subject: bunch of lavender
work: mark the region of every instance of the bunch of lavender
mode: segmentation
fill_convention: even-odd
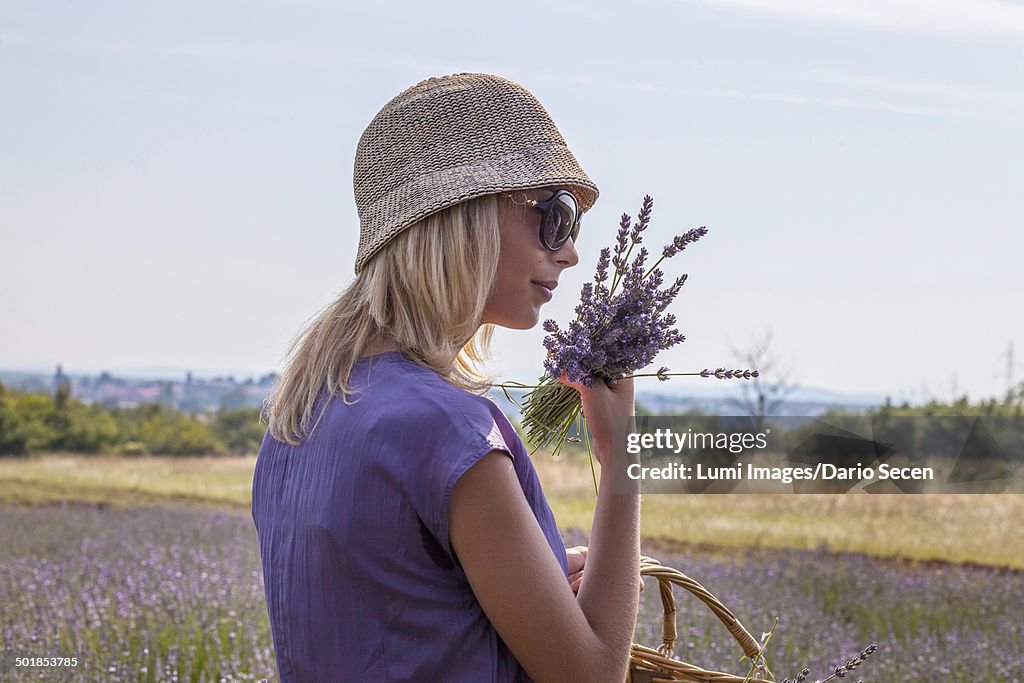
[[[758,377],[757,371],[720,368],[693,373],[669,373],[667,366],[646,375],[630,374],[649,365],[658,353],[684,341],[685,337],[674,328],[676,317],[665,312],[688,278],[684,273],[669,287],[662,289],[664,276],[658,266],[707,234],[707,227],[696,228],[677,236],[662,249],[661,256],[649,269],[645,266],[649,253],[641,245],[633,261],[628,262],[635,246],[641,244],[643,231],[649,226],[653,204],[651,196],[645,196],[635,225],[626,213],[620,221],[614,253],[609,247],[601,250],[594,281],[583,286],[576,319],[563,331],[553,319],[544,321],[544,330],[550,334],[543,340],[549,356],[544,363],[546,373],[525,397],[522,407],[527,439],[538,448],[554,443],[554,455],[558,454],[575,422],[581,418],[582,408],[579,392],[558,382],[564,371],[569,381],[589,386],[599,379],[610,386],[627,377],[656,376],[663,382],[673,375],[695,375],[725,379]],[[614,266],[614,278],[608,287],[609,265]],[[510,386],[527,387],[516,383],[505,383],[502,388]]]

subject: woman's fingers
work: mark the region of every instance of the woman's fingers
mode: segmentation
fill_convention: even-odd
[[[580,555],[585,560],[588,550],[588,546],[574,546],[566,549],[567,553],[572,553]]]
[[[583,546],[574,546],[566,549],[567,569],[567,574],[576,573],[585,568],[587,548]]]
[[[564,385],[578,390],[582,386],[578,383],[569,381],[566,371],[563,371],[561,375],[558,379],[559,382]]]

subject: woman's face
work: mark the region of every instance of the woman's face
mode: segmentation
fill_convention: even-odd
[[[500,207],[501,251],[494,286],[483,313],[482,323],[489,323],[513,329],[530,329],[539,322],[541,307],[551,299],[551,291],[558,282],[563,270],[578,264],[579,256],[572,239],[568,239],[558,251],[548,251],[541,242],[539,231],[542,214],[531,206],[516,206],[508,197],[502,197]],[[523,191],[529,199],[542,200],[550,198],[559,187]],[[521,195],[517,192],[512,193],[518,202]],[[538,283],[545,283],[549,288],[543,287]]]

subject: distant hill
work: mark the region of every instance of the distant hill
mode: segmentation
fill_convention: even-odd
[[[253,379],[225,374],[213,377],[199,377],[185,371],[174,378],[153,367],[155,376],[144,377],[133,374],[65,375],[61,372],[50,374],[34,372],[0,370],[0,381],[9,387],[35,391],[53,391],[59,381],[70,381],[75,396],[88,402],[96,401],[112,406],[125,406],[149,402],[160,402],[186,410],[212,410],[222,405],[229,407],[261,406],[276,377],[273,372]],[[657,414],[682,414],[695,408],[706,414],[719,415],[747,414],[738,401],[741,390],[738,381],[704,380],[700,382],[659,382],[655,380],[644,383],[636,395],[637,402],[644,410]],[[791,393],[777,411],[778,416],[817,416],[832,408],[859,410],[884,404],[885,396],[869,394],[849,394],[816,387],[801,387]],[[520,408],[507,399],[501,389],[494,389],[490,396],[514,422],[520,419]],[[509,390],[520,402],[528,390]]]
[[[261,407],[276,378],[275,374],[269,373],[261,377],[236,380],[234,376],[196,377],[190,372],[185,372],[176,379],[130,377],[103,372],[98,375],[64,374],[59,366],[54,374],[0,370],[0,381],[11,388],[36,392],[53,392],[59,384],[68,383],[75,398],[86,403],[101,405],[108,408],[131,408],[142,404],[155,403],[187,412],[211,412],[220,409],[231,410],[246,407]]]
[[[636,392],[636,401],[639,407],[651,413],[668,415],[683,414],[695,408],[703,413],[713,415],[743,415],[747,413],[738,402],[740,391],[737,386],[731,393],[707,391],[692,395],[664,390],[640,390]],[[818,416],[831,409],[862,410],[884,404],[884,397],[859,394],[845,394],[828,390],[812,389],[794,391],[779,407],[775,414],[781,416]],[[507,398],[502,390],[496,388],[489,395],[514,422],[521,420],[521,409]],[[513,390],[508,391],[520,403],[528,390]]]

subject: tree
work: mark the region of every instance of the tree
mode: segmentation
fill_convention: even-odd
[[[53,408],[46,417],[45,424],[51,432],[51,438],[47,450],[65,450],[69,448],[67,438],[72,422],[72,411],[74,400],[71,395],[71,387],[69,382],[63,381],[57,385],[53,398]]]
[[[0,382],[0,456],[7,455],[24,455],[27,451],[27,439],[25,434],[19,429],[20,425],[15,411],[17,396],[14,392],[8,391],[4,385]]]
[[[256,453],[259,449],[266,430],[266,425],[260,423],[260,410],[256,408],[241,408],[236,410],[221,410],[217,415],[214,424],[214,432],[230,452],[237,454],[249,454]]]
[[[55,433],[48,423],[53,413],[53,398],[47,394],[41,393],[11,391],[5,389],[0,395],[0,454],[22,455],[49,449],[54,439]]]
[[[741,397],[732,400],[755,420],[755,429],[760,430],[766,416],[773,415],[789,394],[800,386],[790,381],[793,371],[791,364],[783,367],[772,350],[773,331],[769,329],[755,337],[746,348],[731,347],[732,352],[737,361],[737,366],[758,370],[759,377],[740,383]]]

